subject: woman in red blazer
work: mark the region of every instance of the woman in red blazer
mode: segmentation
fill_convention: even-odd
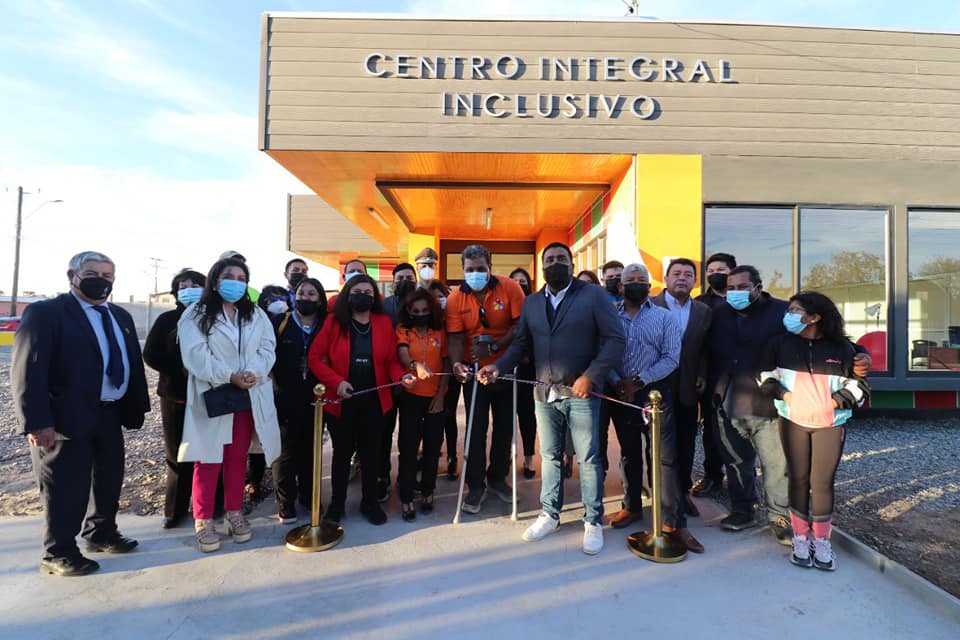
[[[324,518],[338,523],[343,517],[351,458],[355,450],[358,454],[362,472],[362,492],[361,511],[373,525],[386,523],[387,516],[376,501],[377,477],[375,473],[365,473],[369,469],[376,469],[384,422],[383,415],[393,407],[390,389],[384,389],[352,399],[353,393],[398,381],[409,387],[416,383],[416,376],[405,371],[398,359],[396,338],[390,317],[382,313],[381,298],[374,280],[366,275],[357,275],[345,284],[321,330],[312,343],[308,355],[308,365],[319,381],[326,386],[325,400],[338,403],[326,405],[325,412],[333,444],[333,456],[331,476],[332,498]]]

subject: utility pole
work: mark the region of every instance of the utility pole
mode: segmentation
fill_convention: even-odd
[[[22,219],[23,187],[18,185],[18,198],[16,220],[13,283],[12,287],[10,309],[10,316],[17,316],[17,302],[21,239]]]
[[[153,269],[154,281],[153,296],[157,295],[158,291],[158,272],[160,264],[166,260],[159,258],[151,257],[147,259],[152,263]]]

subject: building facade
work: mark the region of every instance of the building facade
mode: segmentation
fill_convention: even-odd
[[[260,147],[318,195],[290,197],[287,248],[334,267],[358,255],[367,261],[374,276],[388,280],[390,267],[430,245],[441,255],[441,278],[459,279],[459,251],[468,243],[481,241],[493,250],[495,273],[523,265],[535,273],[539,249],[560,239],[573,246],[577,269],[595,269],[608,259],[645,261],[657,287],[667,260],[680,255],[699,261],[718,250],[759,268],[766,289],[783,298],[804,287],[820,290],[838,302],[852,338],[868,346],[874,356],[874,407],[957,408],[960,354],[960,35],[763,25],[650,22],[633,20],[480,20],[267,13],[262,26]]]

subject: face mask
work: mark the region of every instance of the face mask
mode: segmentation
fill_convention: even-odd
[[[288,281],[291,289],[296,289],[297,285],[304,280],[307,274],[302,272],[294,272],[289,276]]]
[[[748,291],[740,291],[728,291],[726,294],[726,300],[728,304],[736,310],[741,311],[749,307],[751,303],[750,296],[752,290]]]
[[[350,294],[348,299],[351,309],[358,312],[364,312],[368,311],[373,307],[374,301],[374,296],[357,292]]]
[[[489,272],[471,272],[465,274],[465,280],[469,288],[475,291],[480,291],[486,286],[489,279]]]
[[[562,263],[555,263],[543,269],[545,279],[548,285],[557,292],[567,286],[571,278],[571,272],[570,265]]]
[[[530,289],[530,285],[526,283],[519,283],[520,287],[523,292],[525,296],[529,296],[531,292]]]
[[[419,275],[422,281],[429,281],[433,279],[435,275],[435,270],[433,267],[426,266],[419,268]]]
[[[178,289],[177,295],[178,301],[185,306],[187,306],[199,300],[202,294],[203,289],[198,287],[191,287],[191,288]]]
[[[313,316],[319,309],[320,304],[319,301],[307,300],[296,300],[296,309],[302,316]]]
[[[247,286],[244,281],[225,279],[220,281],[218,288],[218,292],[223,299],[230,303],[234,303],[240,300],[246,292]]]
[[[783,324],[786,330],[792,334],[799,335],[808,325],[804,324],[802,320],[802,314],[792,313],[787,312],[783,318]]]
[[[635,304],[641,303],[648,298],[650,286],[648,283],[630,283],[624,285],[624,298]]]
[[[621,280],[618,276],[613,278],[609,278],[605,280],[605,289],[610,293],[618,296],[620,292],[619,287]]]
[[[267,312],[271,314],[276,315],[286,313],[289,309],[286,301],[282,299],[277,299],[270,303],[267,307]]]
[[[447,298],[445,297],[440,297],[436,299],[439,304],[441,309],[445,310]]]
[[[345,285],[349,280],[355,276],[360,275],[361,272],[360,272],[352,271],[354,272],[349,272],[344,275],[344,281]]]
[[[402,280],[394,284],[394,293],[396,297],[402,299],[412,292],[416,288],[416,284],[412,281],[406,280]]]
[[[412,325],[416,327],[425,327],[429,325],[431,318],[431,314],[413,314],[409,314],[411,321]]]
[[[720,292],[725,291],[727,284],[727,274],[719,273],[714,273],[707,276],[707,280],[710,288],[715,291]]]
[[[104,278],[96,276],[81,279],[77,285],[80,291],[88,298],[94,300],[99,300],[106,299],[110,294],[112,290],[112,283]]]

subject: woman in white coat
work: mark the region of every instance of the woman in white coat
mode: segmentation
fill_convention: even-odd
[[[275,359],[275,334],[268,316],[251,301],[247,292],[249,270],[243,261],[228,257],[215,263],[209,273],[201,299],[184,312],[178,324],[180,348],[188,379],[183,438],[178,454],[178,461],[195,461],[192,497],[198,547],[203,553],[219,549],[220,539],[213,524],[214,497],[222,467],[226,531],[236,542],[247,542],[252,536],[250,525],[241,513],[247,454],[254,431],[260,441],[268,464],[278,457],[280,450],[280,436],[270,375]],[[203,393],[225,384],[249,392],[251,409],[209,418]]]

